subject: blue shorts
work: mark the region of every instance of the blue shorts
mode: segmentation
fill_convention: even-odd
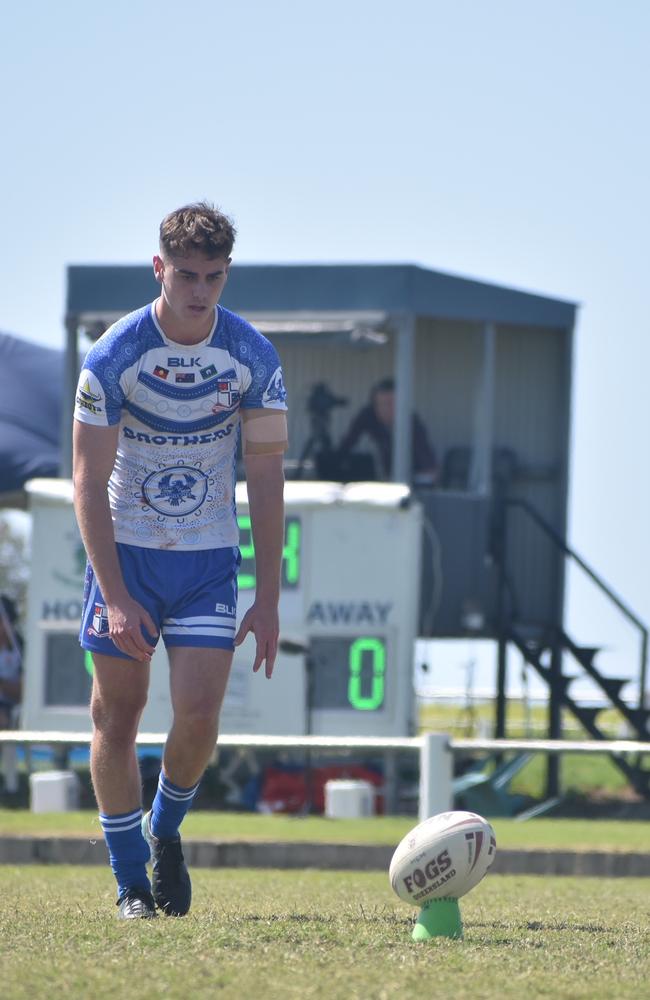
[[[128,593],[147,610],[162,635],[166,647],[177,646],[211,647],[233,650],[236,624],[237,574],[241,559],[238,548],[232,547],[191,552],[153,549],[117,543],[118,556]],[[104,654],[131,659],[118,649],[108,635],[108,622],[106,604],[90,563],[86,567],[80,637],[80,643],[84,649]],[[143,630],[147,638],[154,644],[154,639]]]

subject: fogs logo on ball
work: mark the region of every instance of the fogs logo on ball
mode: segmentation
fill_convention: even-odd
[[[452,865],[448,850],[445,849],[422,868],[415,868],[410,875],[405,876],[403,880],[405,887],[415,901],[425,897],[431,892],[439,888],[447,881],[455,876],[456,872]]]

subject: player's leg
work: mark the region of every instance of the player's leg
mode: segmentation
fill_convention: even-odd
[[[93,653],[94,672],[91,705],[93,728],[91,747],[91,777],[100,812],[100,821],[108,847],[110,863],[118,885],[118,901],[127,901],[127,909],[142,910],[142,900],[138,894],[143,894],[145,903],[150,892],[150,883],[145,869],[150,853],[141,831],[142,811],[141,782],[135,746],[138,725],[147,697],[149,678],[149,665],[139,661]],[[135,912],[135,916],[152,915],[144,912]]]
[[[100,813],[100,821],[108,847],[111,866],[118,885],[119,916],[124,917],[150,917],[156,914],[146,867],[150,852],[141,830],[142,811],[141,784],[135,744],[139,721],[147,699],[150,669],[148,663],[134,660],[122,653],[113,643],[109,634],[106,605],[90,565],[87,566],[80,640],[83,647],[91,652],[94,668],[91,710],[93,733],[91,744],[91,775]],[[118,545],[121,568],[130,593],[145,606],[155,621],[159,618],[150,597],[151,572],[143,561],[142,550]]]
[[[159,906],[168,914],[181,915],[188,911],[191,899],[191,884],[183,859],[178,829],[194,798],[202,775],[216,743],[218,720],[233,656],[237,591],[236,574],[239,563],[239,553],[236,547],[195,553],[165,553],[177,584],[177,600],[166,611],[162,624],[162,633],[170,659],[170,686],[173,720],[165,748],[157,792],[151,810],[143,820],[143,830],[151,847],[153,864],[153,893]]]
[[[168,649],[170,661],[170,688],[173,711],[173,723],[166,742],[158,787],[151,811],[143,820],[143,832],[150,846],[153,864],[152,884],[155,901],[166,914],[178,916],[188,912],[191,902],[191,884],[182,853],[179,828],[197,792],[202,775],[215,747],[219,714],[226,687],[233,653],[229,650],[188,647],[172,647]]]
[[[233,656],[232,651],[218,648],[173,647],[168,650],[170,662],[170,689],[173,712],[173,722],[164,751],[163,770],[167,778],[176,785],[191,787],[199,781],[214,749],[217,736],[219,715],[224,697]]]

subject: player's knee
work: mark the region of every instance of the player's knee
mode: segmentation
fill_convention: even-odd
[[[219,713],[218,707],[207,705],[196,705],[183,710],[177,711],[174,718],[175,726],[183,729],[191,739],[197,742],[214,738],[217,730]]]
[[[128,699],[111,700],[97,696],[94,696],[91,702],[91,717],[95,730],[102,732],[116,739],[129,739],[134,738],[142,712],[146,703],[146,697],[140,698],[135,696]]]

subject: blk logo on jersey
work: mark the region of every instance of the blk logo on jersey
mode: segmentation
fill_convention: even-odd
[[[201,364],[200,356],[187,358],[179,357],[168,357],[168,363],[169,367],[191,368],[195,366],[199,367]]]
[[[186,466],[178,466],[157,471],[149,475],[142,485],[143,496],[148,505],[161,515],[176,517],[184,517],[196,511],[203,503],[207,494],[208,480],[205,474],[199,469]]]
[[[109,632],[108,618],[106,606],[101,604],[95,603],[92,624],[87,631],[89,635],[93,635],[99,637],[106,637]]]

